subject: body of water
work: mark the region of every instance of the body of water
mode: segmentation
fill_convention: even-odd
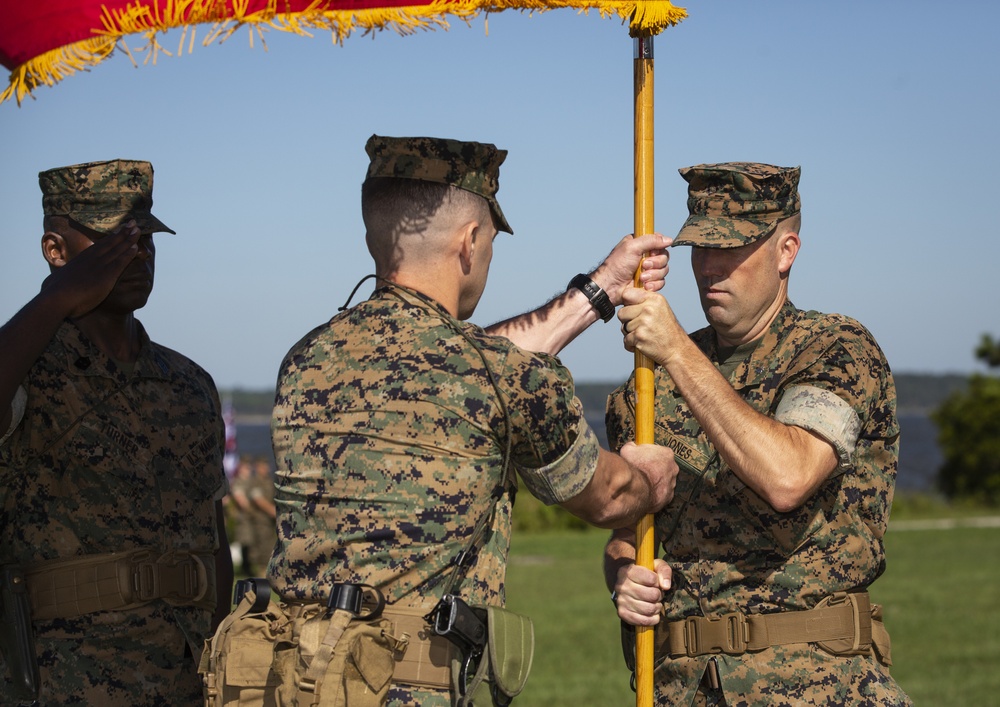
[[[901,433],[900,458],[897,477],[897,491],[931,491],[943,459],[936,440],[936,429],[929,417],[925,415],[904,415],[899,418]],[[237,424],[237,442],[240,453],[256,456],[266,456],[274,463],[270,440],[269,426],[265,423]],[[588,421],[598,436],[603,446],[607,446],[603,414],[587,415]]]
[[[937,474],[943,460],[936,438],[937,429],[927,415],[906,415],[898,417],[901,431],[900,456],[897,472],[897,491],[929,491],[933,490]],[[603,413],[596,415],[587,414],[588,421],[601,441],[602,446],[607,447],[607,443]]]
[[[929,417],[925,415],[904,415],[899,417],[901,433],[900,456],[897,478],[897,489],[905,491],[929,491],[934,489],[938,472],[943,462],[943,456],[937,442],[937,429]]]

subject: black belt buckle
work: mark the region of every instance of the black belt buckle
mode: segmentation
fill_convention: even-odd
[[[347,611],[357,618],[363,620],[370,620],[380,617],[385,606],[385,598],[377,588],[364,584],[334,583],[327,601],[327,617],[337,610]]]
[[[356,616],[361,614],[363,594],[363,586],[358,584],[336,583],[333,587],[327,602],[327,610],[328,614],[332,614],[336,610],[344,610]]]
[[[249,613],[263,613],[267,608],[270,600],[271,590],[267,578],[246,578],[235,581],[233,604],[239,605],[249,591],[253,591],[255,598]]]

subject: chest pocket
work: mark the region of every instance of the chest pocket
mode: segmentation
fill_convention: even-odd
[[[66,443],[78,458],[86,459],[91,466],[103,468],[106,472],[127,478],[136,478],[138,470],[149,467],[151,457],[150,450],[134,433],[129,427],[121,425],[125,420],[93,412],[78,422],[76,430],[69,435]]]
[[[198,548],[205,547],[206,538],[216,538],[215,506],[223,480],[221,444],[214,433],[205,434],[203,429],[197,433],[191,427],[170,431],[177,442],[176,448],[161,445],[152,461],[162,509],[161,514],[177,541]],[[212,549],[216,547],[216,540],[212,540]]]
[[[144,483],[142,470],[148,468],[151,458],[148,447],[137,435],[139,414],[126,395],[127,383],[101,380],[80,386],[71,382],[58,389],[53,398],[53,391],[41,384],[32,387],[28,394],[41,400],[34,405],[36,409],[25,421],[26,438],[25,457],[20,463],[27,466],[40,461],[55,471],[61,466],[51,460],[67,459],[68,467],[76,471],[87,470],[99,477],[107,474]]]
[[[168,488],[179,478],[179,491],[183,492],[185,487],[192,487],[211,494],[219,486],[223,465],[223,445],[214,430],[205,434],[204,429],[186,428],[182,430],[173,430],[172,435],[176,440],[173,446],[161,446],[154,460],[154,468],[163,487]],[[177,468],[181,472],[178,477]]]
[[[656,431],[656,443],[672,449],[679,468],[673,499],[656,515],[657,534],[660,542],[665,542],[671,538],[688,505],[694,501],[704,485],[715,473],[717,453],[703,437],[693,437],[671,434],[658,425]]]

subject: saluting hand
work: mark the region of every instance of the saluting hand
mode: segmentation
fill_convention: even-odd
[[[130,220],[111,235],[97,239],[73,256],[55,264],[55,269],[42,283],[42,291],[50,297],[61,298],[68,318],[79,317],[93,310],[108,296],[121,274],[137,254],[140,232],[134,220]]]

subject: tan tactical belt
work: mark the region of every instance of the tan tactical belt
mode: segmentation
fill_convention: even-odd
[[[659,629],[656,633],[658,654],[668,653],[672,658],[720,653],[738,655],[775,646],[802,643],[816,643],[829,652],[838,655],[860,655],[869,653],[874,642],[878,657],[885,664],[890,664],[888,635],[881,621],[880,606],[872,606],[867,592],[853,593],[840,592],[824,599],[813,609],[766,614],[745,614],[738,612],[708,617],[697,616],[665,623],[665,630]]]
[[[44,620],[74,617],[98,611],[130,609],[160,598],[174,605],[191,605],[212,610],[216,604],[216,583],[214,554],[181,550],[164,553],[146,548],[127,552],[89,555],[45,561],[26,567],[24,571],[33,620]]]
[[[393,623],[393,636],[407,644],[396,658],[392,681],[418,687],[446,690],[451,689],[451,664],[453,657],[457,656],[457,648],[447,639],[434,633],[425,617],[429,610],[413,607],[386,606],[381,615]],[[319,602],[301,602],[294,600],[283,600],[283,609],[289,618],[294,620],[320,606]]]

